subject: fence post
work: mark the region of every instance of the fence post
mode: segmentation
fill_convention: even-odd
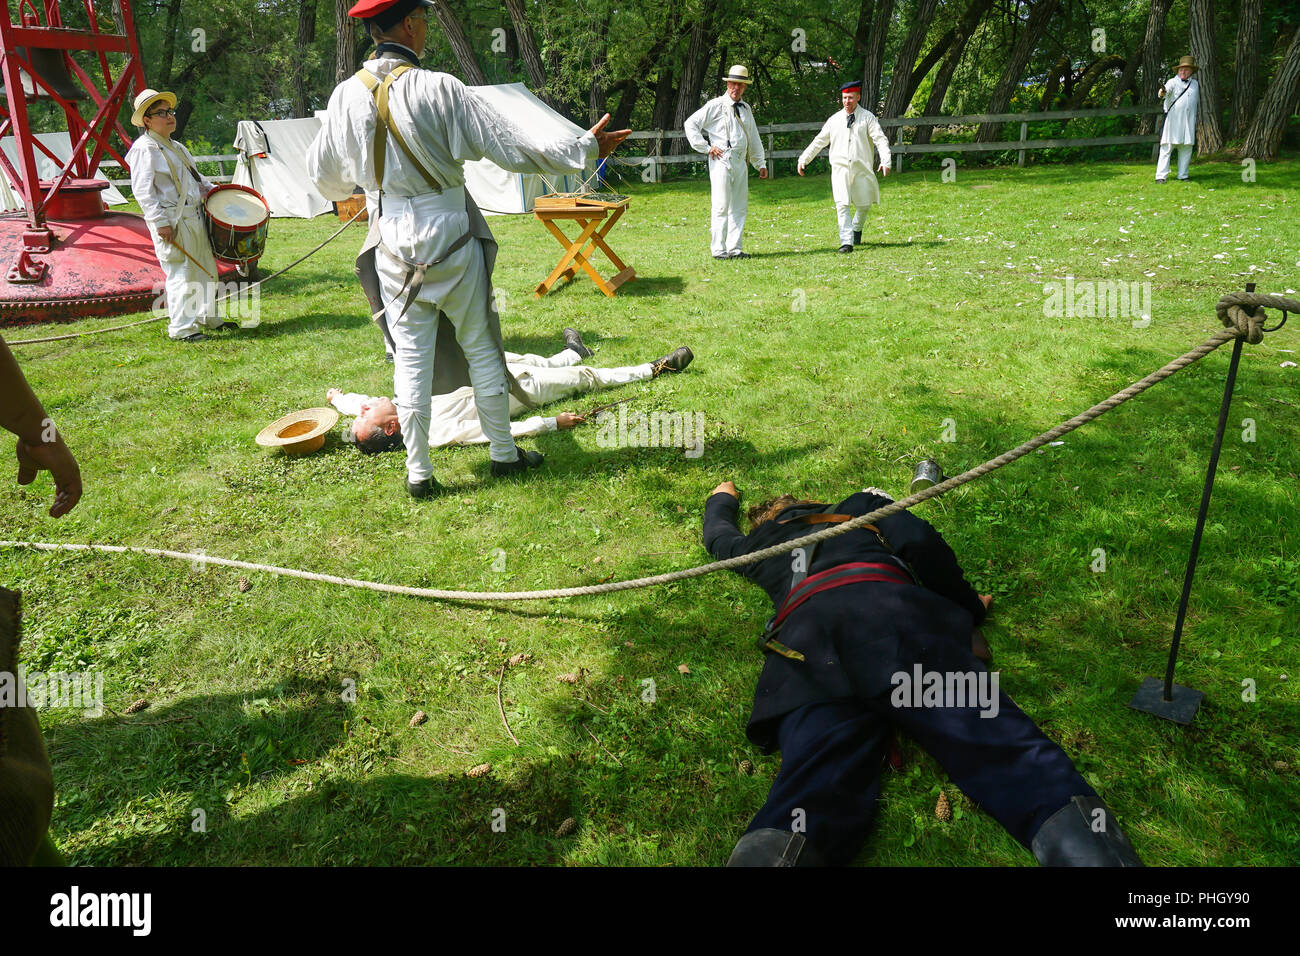
[[[769,132],[767,145],[768,163],[767,167],[770,179],[775,179],[774,139],[774,135]]]
[[[663,130],[656,130],[655,151],[656,159],[654,171],[655,183],[662,183],[662,163],[658,161],[662,156]]]
[[[896,142],[896,146],[903,146],[904,126],[900,124],[897,129]],[[903,155],[901,151],[896,154],[896,162],[895,171],[901,173],[903,169]]]
[[[1020,141],[1023,145],[1027,140],[1027,122],[1021,122],[1020,127]],[[1018,162],[1018,166],[1023,167],[1025,164],[1025,151],[1023,148],[1019,151]]]

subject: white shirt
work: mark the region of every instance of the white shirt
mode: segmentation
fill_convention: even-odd
[[[201,175],[197,182],[185,164],[196,167],[192,155],[184,145],[146,130],[135,140],[124,158],[130,169],[132,192],[141,209],[147,224],[155,230],[165,227],[176,227],[186,207],[201,212],[203,196],[216,184]]]
[[[425,167],[449,194],[465,184],[463,163],[487,158],[505,170],[556,175],[575,173],[598,154],[598,143],[591,133],[557,138],[517,125],[450,74],[416,68],[398,78],[389,90],[390,117]],[[307,172],[326,199],[343,200],[359,185],[371,199],[378,188],[374,167],[374,138],[378,117],[375,98],[355,75],[334,88],[320,131],[307,152]],[[467,230],[451,210],[441,208],[429,186],[391,134],[385,150],[384,213],[379,219],[383,240],[394,252],[413,261],[431,262]],[[363,67],[381,80],[407,61],[395,55],[366,61]],[[400,234],[412,248],[400,250],[394,243]],[[434,201],[420,205],[423,197]],[[394,230],[384,228],[387,219]]]
[[[1185,81],[1176,76],[1166,82],[1163,106],[1166,116],[1161,138],[1161,143],[1182,144],[1194,144],[1199,90],[1199,84],[1194,75]]]
[[[446,394],[432,396],[428,442],[430,449],[453,445],[485,444],[489,441],[482,431],[471,385]],[[557,430],[556,417],[533,416],[522,421],[511,421],[511,434],[515,439]],[[344,393],[334,397],[330,402],[343,415],[359,416],[367,408],[377,403],[380,399],[357,393]],[[524,407],[511,393],[510,398],[510,415],[523,411]],[[512,366],[512,374],[517,374]]]
[[[855,108],[853,126],[848,125],[848,114],[841,110],[828,119],[821,130],[799,158],[799,166],[807,166],[828,144],[834,199],[837,204],[849,203],[861,207],[879,202],[879,189],[874,170],[876,165],[874,145],[879,154],[879,163],[887,168],[892,165],[892,156],[887,139],[875,115],[860,106]]]
[[[759,170],[765,168],[765,153],[752,111],[748,103],[739,100],[739,111],[734,109],[731,97],[725,94],[710,100],[686,120],[684,127],[688,141],[695,151],[707,154],[712,146],[719,148],[735,157],[742,157]]]

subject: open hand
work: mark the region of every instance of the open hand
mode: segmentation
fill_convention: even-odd
[[[891,167],[881,164],[879,167],[879,171],[883,177],[888,175],[890,171]]]
[[[599,158],[604,158],[610,155],[630,133],[630,129],[608,132],[604,128],[609,124],[611,117],[607,112],[590,130],[597,140]]]
[[[55,501],[49,512],[51,517],[58,518],[72,510],[78,502],[82,494],[82,484],[78,465],[75,458],[59,436],[55,441],[29,445],[19,438],[16,448],[18,465],[17,482],[21,485],[32,484],[40,470],[48,470],[54,479],[56,490]]]
[[[800,163],[797,168],[798,176],[805,176],[805,169],[804,164]]]
[[[582,414],[571,412],[563,412],[556,416],[557,424],[557,428],[561,430],[573,429],[578,424],[586,423],[586,417]]]
[[[708,152],[708,155],[713,158],[721,158],[723,154],[723,150],[715,146],[711,146]]]

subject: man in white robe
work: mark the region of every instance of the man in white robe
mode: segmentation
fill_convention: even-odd
[[[378,198],[367,241],[358,260],[358,275],[394,353],[394,394],[407,444],[407,491],[422,499],[441,491],[433,477],[427,442],[431,395],[472,384],[495,475],[511,474],[541,464],[540,454],[517,450],[510,432],[508,390],[526,399],[507,374],[490,286],[497,246],[479,210],[465,191],[463,163],[488,158],[506,170],[557,175],[581,170],[587,162],[609,154],[629,131],[605,132],[608,116],[582,136],[551,138],[498,112],[451,75],[417,68],[426,43],[428,0],[361,0],[348,14],[364,19],[378,47],[361,72],[335,87],[324,121],[307,157],[308,173],[326,199],[344,199],[358,186]],[[386,95],[391,122],[386,128],[382,178],[376,173],[378,100]]]
[[[203,214],[203,200],[215,184],[197,171],[197,166],[187,147],[171,138],[176,126],[174,93],[145,89],[134,100],[133,124],[143,129],[124,158],[130,170],[132,194],[140,206],[164,275],[170,339],[195,343],[207,338],[200,328],[238,328],[237,323],[221,321],[214,304],[218,271],[208,237]]]
[[[1178,180],[1189,181],[1188,171],[1194,145],[1199,94],[1199,82],[1193,75],[1198,69],[1193,56],[1183,56],[1180,61],[1176,76],[1167,81],[1159,92],[1166,116],[1161,136],[1156,173],[1156,182],[1165,183],[1169,172],[1171,152],[1175,145],[1178,149]]]
[[[709,101],[685,121],[684,128],[689,144],[697,152],[707,154],[712,197],[711,250],[714,259],[749,258],[742,248],[743,232],[748,206],[748,162],[753,164],[762,180],[768,177],[763,146],[751,108],[742,98],[750,81],[747,67],[735,64],[726,77],[727,92]]]
[[[591,353],[572,330],[565,330],[566,348],[551,357],[506,352],[507,368],[535,406],[545,405],[570,396],[654,378],[666,371],[679,372],[689,365],[694,355],[684,346],[655,361],[628,367],[600,369],[580,364]],[[403,442],[401,423],[393,403],[387,398],[348,393],[332,387],[325,397],[341,414],[357,416],[345,433],[345,439],[367,454],[398,448]],[[432,395],[427,443],[429,448],[487,443],[475,405],[475,393],[471,387],[464,387],[446,395]],[[533,416],[521,421],[512,421],[510,426],[513,438],[522,438],[574,427],[586,419],[577,413],[567,412],[551,417]],[[511,396],[510,415],[515,416],[529,407]]]
[[[871,112],[859,106],[861,82],[843,84],[841,91],[843,110],[831,116],[798,160],[798,174],[804,176],[806,167],[823,148],[829,147],[833,196],[837,213],[841,253],[851,253],[855,244],[860,244],[868,208],[880,201],[879,185],[873,170],[876,161],[873,143],[880,159],[879,170],[882,176],[889,175],[892,159],[889,144],[877,119]]]

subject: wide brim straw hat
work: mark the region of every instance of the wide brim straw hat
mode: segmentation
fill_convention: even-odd
[[[144,89],[134,100],[134,110],[131,120],[132,124],[138,127],[144,127],[144,115],[150,106],[159,101],[165,101],[169,109],[174,109],[178,98],[170,91],[158,91],[151,89]]]
[[[1191,55],[1181,57],[1177,69],[1181,69],[1183,67],[1190,67],[1194,75],[1199,69],[1199,67],[1196,62],[1195,57]]]
[[[749,72],[745,66],[737,64],[732,66],[729,72],[723,79],[729,82],[737,82],[748,85],[752,82]]]
[[[258,445],[271,448],[281,448],[286,454],[299,455],[314,452],[323,446],[325,434],[332,429],[339,419],[339,413],[334,408],[313,408],[294,412],[275,421],[258,433],[255,440]]]

